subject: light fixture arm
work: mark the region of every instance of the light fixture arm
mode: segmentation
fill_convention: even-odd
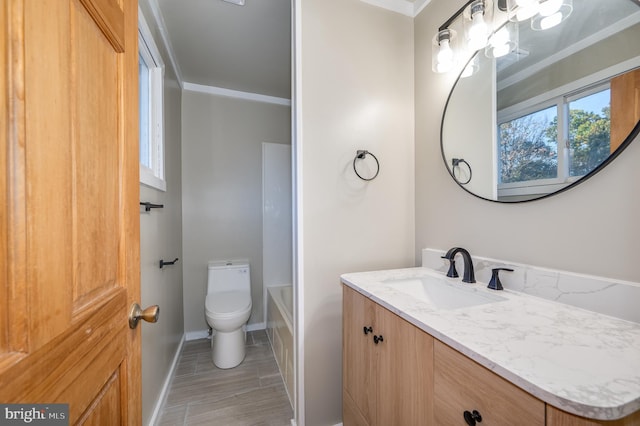
[[[458,16],[460,16],[469,5],[476,0],[469,0],[444,23],[439,27],[438,31],[442,31],[448,28]],[[508,8],[507,5],[507,0],[497,0],[498,7],[501,11],[506,12]]]
[[[462,14],[466,7],[468,6],[476,0],[469,0],[456,12],[444,23],[439,27],[438,31],[442,31],[448,28],[459,15]]]

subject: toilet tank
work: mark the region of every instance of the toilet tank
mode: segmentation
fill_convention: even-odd
[[[245,290],[250,293],[250,266],[247,262],[239,263],[213,261],[208,263],[208,274],[207,295],[213,292]]]

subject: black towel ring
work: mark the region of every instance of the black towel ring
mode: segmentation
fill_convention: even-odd
[[[353,167],[354,171],[359,178],[365,181],[370,181],[376,178],[379,173],[380,169],[380,165],[378,160],[376,156],[370,152],[363,150],[357,150],[357,153],[353,161]],[[371,157],[375,160],[377,168],[375,174],[370,178],[365,178],[359,174],[356,168],[356,161],[359,159],[364,159],[368,153]]]
[[[452,159],[452,174],[455,180],[461,185],[465,185],[469,183],[471,181],[472,177],[472,170],[470,164],[465,160],[461,158],[459,159],[456,158]],[[469,176],[468,178],[465,182],[461,182],[456,175],[456,167],[460,167],[461,162],[462,163],[466,164],[467,167],[469,171]]]

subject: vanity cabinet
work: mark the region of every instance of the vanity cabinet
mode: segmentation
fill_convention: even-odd
[[[434,345],[434,412],[436,425],[464,425],[465,411],[472,419],[474,411],[482,420],[481,424],[494,425],[545,425],[545,404],[541,401],[448,346],[437,340]]]
[[[576,416],[562,411],[552,406],[548,405],[546,407],[546,425],[549,426],[640,426],[640,410],[628,416],[618,420],[612,421],[607,421],[588,419]]]
[[[475,416],[481,416],[482,422],[476,420],[477,426],[513,426],[517,425],[538,426],[640,426],[640,411],[615,421],[591,420],[567,413],[547,404],[506,380],[349,287],[343,285],[343,425],[348,426],[450,426],[473,424]],[[465,422],[465,411],[470,419]]]
[[[348,287],[343,286],[343,422],[345,426],[378,426],[400,425],[407,426],[432,424],[433,384],[433,338],[429,335],[381,306]]]

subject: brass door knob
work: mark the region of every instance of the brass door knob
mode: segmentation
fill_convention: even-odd
[[[135,329],[138,323],[141,319],[147,322],[154,323],[158,321],[159,315],[159,305],[153,305],[143,310],[138,303],[134,303],[130,308],[129,319],[129,325],[131,329]]]

